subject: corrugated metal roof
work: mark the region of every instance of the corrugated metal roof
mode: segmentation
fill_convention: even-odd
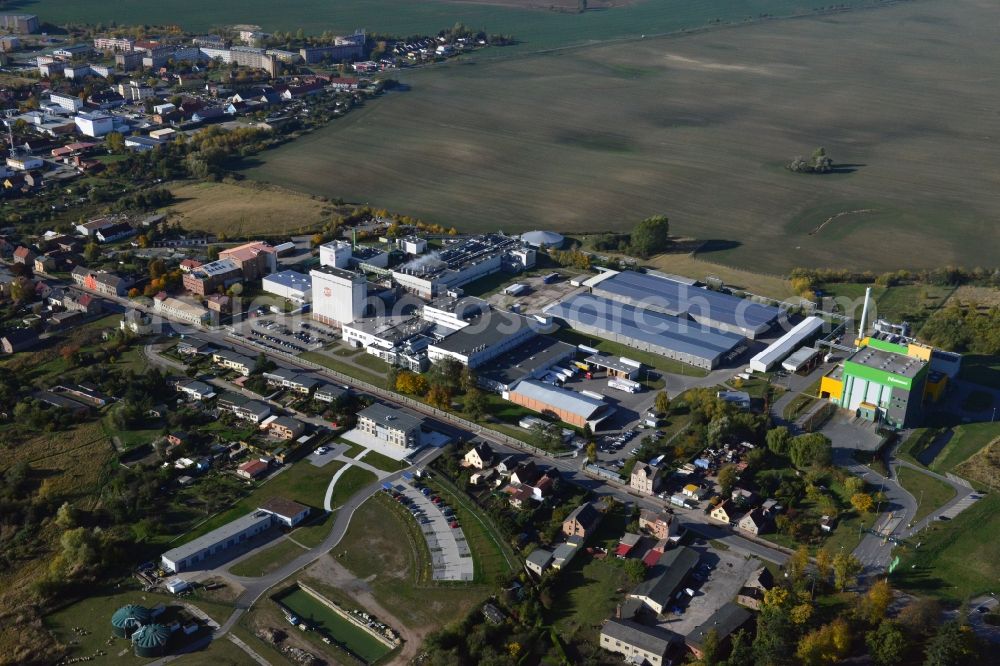
[[[574,414],[587,419],[598,410],[605,406],[604,402],[583,395],[571,390],[558,387],[532,380],[523,380],[516,385],[511,392],[519,394],[561,410]]]
[[[725,332],[693,321],[639,308],[589,294],[579,294],[545,309],[545,313],[572,323],[576,322],[698,358],[713,361],[743,343],[744,338],[737,334]]]
[[[756,328],[768,325],[781,314],[778,308],[759,304],[731,295],[692,286],[658,275],[640,273],[633,271],[624,271],[600,282],[595,288],[595,293],[618,296],[634,301],[643,301],[647,308],[661,311],[670,314],[687,314],[706,320],[744,328]]]
[[[779,362],[791,353],[793,349],[819,330],[823,324],[823,320],[814,316],[808,316],[795,326],[776,341],[753,357],[750,362],[751,367],[765,372],[775,363]]]

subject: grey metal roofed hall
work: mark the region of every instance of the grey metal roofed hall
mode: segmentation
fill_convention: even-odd
[[[545,313],[565,322],[572,328],[586,333],[618,342],[640,350],[648,351],[702,368],[713,369],[727,358],[734,358],[744,351],[747,345],[744,337],[693,321],[583,293],[545,308]]]
[[[662,276],[628,271],[623,271],[601,281],[593,287],[593,294],[616,299],[624,303],[671,315],[680,316],[686,315],[701,323],[740,333],[751,338],[767,330],[782,313],[778,308],[756,303],[731,295],[691,286]]]
[[[379,423],[385,424],[399,430],[408,430],[419,429],[423,423],[422,419],[379,403],[374,403],[359,413],[358,416],[367,418]]]

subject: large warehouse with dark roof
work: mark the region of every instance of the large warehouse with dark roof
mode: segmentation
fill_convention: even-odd
[[[591,291],[594,295],[669,315],[689,318],[701,324],[741,335],[752,339],[768,330],[782,314],[777,307],[764,305],[731,295],[693,286],[653,273],[640,273],[633,271],[622,271],[614,274],[594,284]]]
[[[654,353],[702,368],[712,369],[742,353],[747,347],[746,339],[741,335],[727,332],[684,318],[673,316],[584,293],[578,294],[545,309],[545,313],[576,330],[638,349]]]

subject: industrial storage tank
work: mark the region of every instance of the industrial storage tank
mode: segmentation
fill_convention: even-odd
[[[144,606],[132,604],[128,604],[118,609],[112,616],[111,621],[113,634],[119,637],[128,638],[142,626],[148,624],[152,619],[152,614],[150,610]]]
[[[132,640],[134,651],[136,656],[148,658],[161,656],[165,653],[167,644],[170,638],[171,632],[169,628],[161,624],[146,624],[132,635]]]
[[[565,241],[565,237],[558,233],[551,231],[536,230],[536,231],[527,232],[521,235],[521,240],[531,246],[539,248],[547,248],[560,249]]]

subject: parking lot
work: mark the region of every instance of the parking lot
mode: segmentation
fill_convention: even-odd
[[[330,328],[314,321],[306,321],[301,317],[261,316],[244,321],[234,327],[237,332],[262,344],[291,353],[297,353],[309,350],[320,349],[324,345],[338,339],[338,335]]]
[[[400,482],[394,486],[399,496],[395,498],[407,507],[417,522],[426,539],[432,562],[432,576],[434,580],[455,581],[471,581],[474,576],[474,565],[471,551],[464,534],[451,508],[427,489],[415,487],[405,482]]]
[[[701,557],[697,569],[687,585],[696,592],[692,599],[684,595],[676,608],[682,612],[680,614],[668,613],[668,619],[660,623],[661,627],[685,636],[707,620],[712,614],[726,603],[734,599],[749,576],[763,565],[758,560],[742,556],[730,551],[722,551],[711,548],[702,542],[691,546],[700,553]]]

